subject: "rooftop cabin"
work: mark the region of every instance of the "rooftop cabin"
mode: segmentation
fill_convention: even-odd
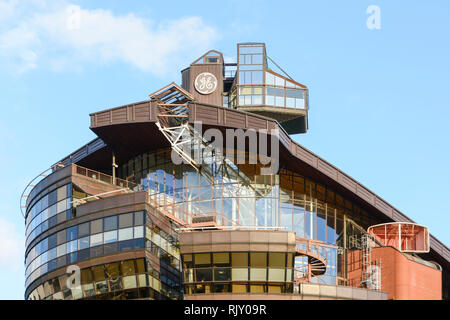
[[[237,63],[225,63],[221,52],[213,50],[209,51],[195,61],[187,68],[182,71],[182,87],[191,93],[199,102],[223,106],[229,108],[239,109],[272,118],[278,121],[288,134],[306,133],[308,128],[308,88],[292,79],[267,55],[264,43],[239,43],[237,47]],[[269,61],[285,75],[280,74],[269,68]]]

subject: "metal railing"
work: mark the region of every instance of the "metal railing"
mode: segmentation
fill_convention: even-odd
[[[105,174],[101,172],[86,168],[78,165],[72,164],[72,172],[76,174],[100,181],[120,187],[124,188],[128,188],[134,190],[139,187],[139,184],[126,180],[118,178],[114,178],[113,176]]]

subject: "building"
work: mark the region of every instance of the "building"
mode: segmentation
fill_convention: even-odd
[[[342,171],[292,140],[289,134],[308,132],[308,88],[290,78],[267,54],[264,43],[242,43],[237,45],[237,63],[225,63],[219,51],[209,51],[183,70],[181,86],[173,83],[151,94],[149,100],[92,113],[90,128],[98,137],[50,167],[28,185],[21,199],[26,221],[26,270],[25,299],[204,299],[449,299],[450,252],[446,246],[398,210]]]

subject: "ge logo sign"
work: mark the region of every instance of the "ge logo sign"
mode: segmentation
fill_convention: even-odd
[[[208,72],[204,72],[204,73],[199,74],[196,78],[194,82],[195,89],[201,94],[205,95],[210,94],[216,90],[218,82],[217,83],[217,78],[212,74]]]

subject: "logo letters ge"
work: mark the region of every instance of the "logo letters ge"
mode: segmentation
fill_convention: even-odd
[[[199,74],[196,78],[194,82],[195,89],[200,93],[204,95],[210,94],[211,93],[215,91],[217,87],[217,78],[212,74],[208,72],[204,72],[204,73]]]

